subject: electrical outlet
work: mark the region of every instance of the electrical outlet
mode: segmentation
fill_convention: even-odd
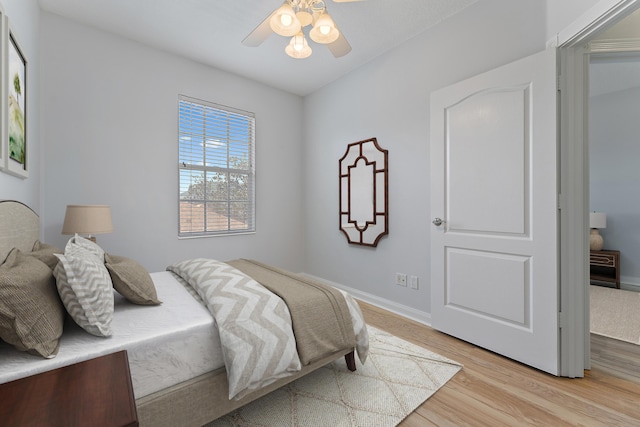
[[[418,289],[418,276],[411,275],[410,277],[409,275],[409,286],[413,289]]]
[[[407,275],[403,273],[396,273],[396,283],[397,285],[406,287],[407,285]]]

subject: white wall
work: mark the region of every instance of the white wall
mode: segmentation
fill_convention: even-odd
[[[336,82],[305,98],[305,158],[306,176],[307,272],[325,278],[353,289],[362,297],[423,320],[427,320],[430,309],[430,244],[431,218],[429,202],[429,111],[430,93],[436,89],[544,49],[546,40],[544,4],[538,1],[486,0],[475,4],[431,30],[422,34]],[[389,208],[390,222],[389,235],[381,240],[375,249],[349,245],[338,229],[338,162],[348,143],[375,136],[382,147],[389,150]],[[419,291],[394,285],[396,271],[419,276]]]
[[[296,271],[302,270],[304,258],[301,194],[301,98],[161,51],[108,34],[43,11],[41,15],[42,85],[42,132],[45,148],[43,199],[47,214],[43,221],[46,242],[63,247],[69,236],[60,235],[66,204],[107,204],[111,206],[115,233],[98,236],[98,242],[107,252],[135,258],[152,271],[164,270],[170,263],[193,257],[209,257],[224,260],[240,257],[256,258]],[[177,166],[177,100],[179,93],[256,113],[257,145],[257,233],[253,235],[177,240],[178,171]]]
[[[619,0],[546,0],[546,4],[547,12],[546,16],[547,22],[547,39],[550,39],[571,24],[582,14],[594,7],[602,7],[605,3],[609,6],[614,3],[621,1]]]
[[[429,96],[432,91],[544,49],[547,41],[595,7],[615,0],[526,1],[484,0],[332,84],[305,98],[305,156],[306,176],[307,272],[345,286],[362,298],[423,321],[429,321],[430,305],[430,235],[432,217],[429,204]],[[381,240],[376,250],[349,245],[338,229],[338,190],[337,163],[348,143],[375,136],[381,146],[389,150],[390,234]],[[396,271],[419,276],[421,286],[418,291],[394,285]]]
[[[39,77],[40,65],[39,54],[40,50],[39,41],[39,17],[40,13],[37,0],[1,0],[2,7],[9,20],[10,26],[28,62],[27,67],[27,84],[26,97],[27,109],[26,113],[27,131],[27,161],[29,176],[26,180],[0,172],[0,199],[11,199],[23,202],[42,215],[43,209],[40,202],[41,164],[40,111],[40,82]]]

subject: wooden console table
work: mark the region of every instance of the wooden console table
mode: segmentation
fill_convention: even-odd
[[[590,279],[592,284],[620,288],[620,252],[613,250],[592,251],[590,253]]]
[[[0,424],[10,426],[90,426],[94,427],[129,426],[138,426],[137,414],[126,351],[115,353],[28,377],[0,385]]]

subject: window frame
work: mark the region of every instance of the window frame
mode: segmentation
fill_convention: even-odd
[[[178,99],[178,225],[178,239],[185,239],[250,234],[256,233],[256,205],[255,201],[256,185],[255,162],[255,114],[250,112],[179,94]],[[207,191],[203,191],[203,198],[199,199],[194,198],[184,199],[183,195],[185,191],[183,180],[183,174],[184,170],[196,172],[190,176],[190,182],[193,186],[193,179],[199,171],[204,175],[222,173],[229,177],[234,174],[247,176],[247,199],[233,200],[231,190],[232,183],[230,179],[226,179],[227,187],[226,198],[218,200],[208,198]],[[194,105],[196,109],[201,108],[203,112],[200,116],[202,123],[202,131],[201,136],[203,141],[214,140],[220,142],[220,133],[226,133],[227,137],[221,140],[226,147],[226,167],[206,164],[213,149],[207,143],[201,144],[202,156],[202,162],[185,162],[185,153],[192,149],[186,148],[187,144],[186,140],[194,135],[192,128],[187,131],[183,131],[183,107],[184,103]],[[229,117],[240,117],[247,122],[246,148],[248,164],[247,168],[233,168],[230,164],[234,151],[229,145],[237,145],[239,140],[229,137],[230,131],[234,123]],[[184,231],[182,225],[182,205],[184,201],[195,203],[202,202],[202,231]],[[227,225],[225,229],[215,230],[207,230],[208,212],[208,206],[212,203],[222,203],[227,205]],[[247,203],[246,228],[234,228],[232,224],[234,220],[231,214],[231,206],[235,203]],[[220,122],[215,128],[215,135],[211,132],[207,132],[207,113],[227,115],[226,121]],[[205,190],[207,184],[203,184]],[[241,142],[240,147],[244,148]]]

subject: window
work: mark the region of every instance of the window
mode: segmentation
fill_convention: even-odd
[[[179,96],[179,237],[221,235],[255,232],[255,168],[254,164],[255,142],[255,119],[254,114],[183,96]]]

